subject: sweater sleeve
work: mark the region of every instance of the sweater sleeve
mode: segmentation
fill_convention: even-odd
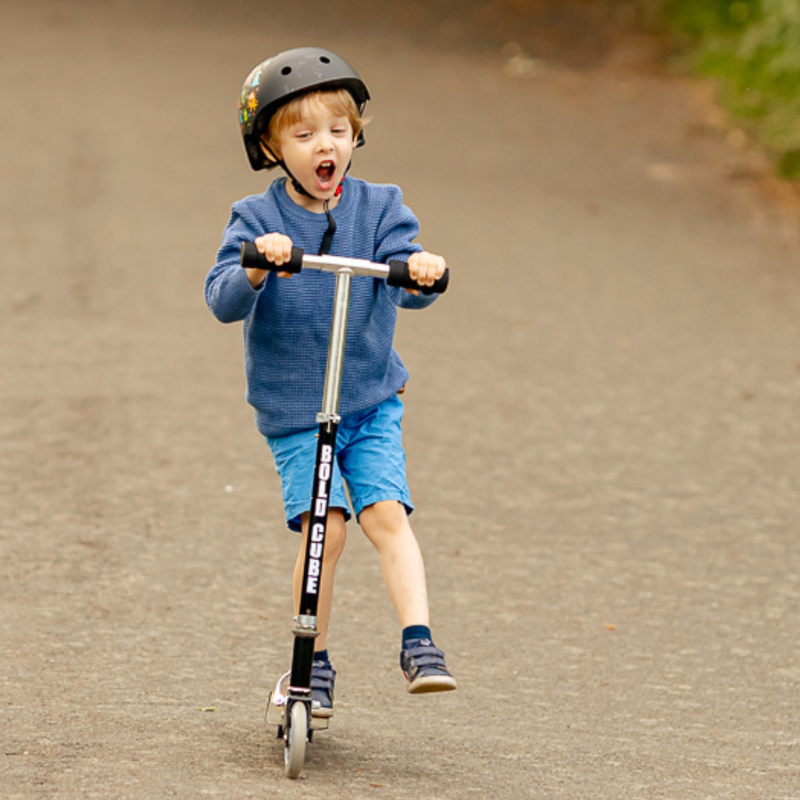
[[[262,287],[254,289],[250,283],[246,272],[240,265],[241,242],[255,239],[259,235],[256,231],[253,218],[242,204],[238,203],[233,206],[230,219],[223,233],[222,243],[218,251],[215,265],[207,275],[205,283],[205,297],[207,305],[218,320],[227,323],[240,321],[248,317],[254,309]]]
[[[404,204],[401,189],[396,186],[385,187],[387,194],[382,214],[377,227],[375,260],[381,263],[397,260],[407,262],[412,253],[423,251],[422,246],[414,241],[420,230],[419,222],[413,212]],[[404,289],[396,287],[387,287],[387,294],[395,305],[402,308],[415,309],[424,308],[432,304],[439,295],[412,295]]]

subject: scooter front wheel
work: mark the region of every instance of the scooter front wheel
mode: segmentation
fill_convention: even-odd
[[[300,774],[304,764],[308,731],[308,710],[305,702],[297,701],[292,703],[286,723],[285,740],[285,773],[288,778],[297,778]]]

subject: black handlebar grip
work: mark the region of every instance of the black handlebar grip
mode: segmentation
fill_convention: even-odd
[[[431,286],[424,286],[419,284],[410,277],[407,262],[397,260],[389,261],[389,266],[390,270],[387,279],[387,284],[403,288],[414,290],[418,290],[427,295],[436,293],[440,294],[446,291],[449,281],[449,269],[446,269],[443,275]]]
[[[268,260],[265,255],[258,251],[254,242],[243,241],[241,247],[241,263],[242,267],[277,271],[298,274],[302,269],[302,263],[304,252],[302,248],[292,247],[292,256],[289,262],[279,266]]]

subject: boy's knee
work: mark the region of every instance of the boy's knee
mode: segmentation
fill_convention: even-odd
[[[326,547],[325,552],[326,556],[338,556],[343,551],[346,541],[347,532],[346,528],[346,524],[343,512],[337,509],[334,509],[329,512],[326,533]]]
[[[405,507],[401,502],[394,500],[383,500],[367,506],[361,512],[358,518],[363,528],[378,528],[384,530],[396,530],[404,526],[407,522],[407,513]]]
[[[330,510],[328,514],[325,535],[325,542],[324,559],[338,559],[344,548],[346,541],[347,533],[344,512],[335,508]],[[307,536],[309,517],[307,513],[303,515],[302,522],[304,537]]]

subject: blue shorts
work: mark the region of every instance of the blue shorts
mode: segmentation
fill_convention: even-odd
[[[335,460],[329,507],[342,509],[346,519],[351,519],[350,504],[357,519],[363,509],[379,501],[396,500],[402,503],[409,514],[414,510],[407,484],[405,454],[403,449],[401,423],[405,407],[399,397],[393,396],[379,405],[361,412],[344,416],[338,427]],[[274,457],[276,469],[281,480],[285,516],[289,529],[301,532],[301,515],[310,511],[318,428],[279,437],[265,437]],[[345,493],[345,484],[350,503]]]

